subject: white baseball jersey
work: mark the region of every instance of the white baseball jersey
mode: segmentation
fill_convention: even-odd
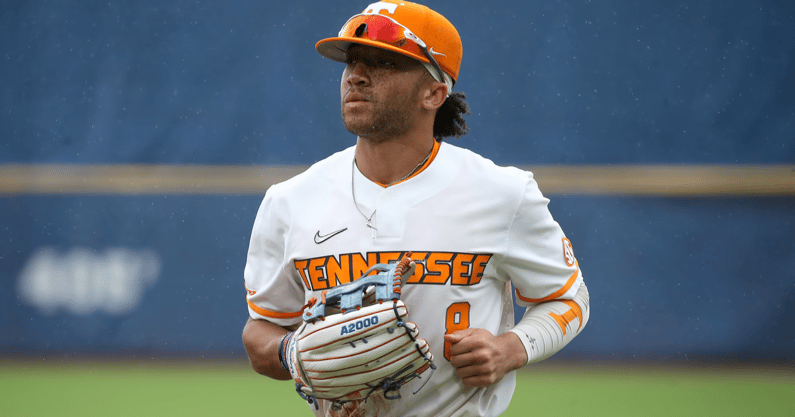
[[[514,371],[489,388],[464,387],[447,358],[443,335],[470,327],[486,329],[496,335],[505,332],[514,325],[511,291],[511,283],[522,306],[554,299],[571,299],[583,280],[568,240],[547,209],[548,200],[542,196],[531,173],[510,167],[500,167],[475,153],[444,142],[436,143],[429,164],[409,179],[386,188],[365,178],[353,164],[355,147],[351,147],[311,166],[306,172],[268,189],[257,215],[253,229],[245,272],[250,317],[286,326],[299,323],[302,305],[322,291],[357,278],[371,265],[397,261],[408,251],[414,252],[412,258],[422,260],[400,295],[408,308],[410,320],[418,325],[421,337],[427,340],[438,368],[421,391],[412,394],[426,379],[430,372],[402,387],[399,401],[372,397],[358,406],[366,409],[365,415],[390,416],[498,416],[507,409],[516,384]],[[316,415],[346,415],[328,410],[330,402],[323,402]],[[373,228],[366,226],[371,215]]]

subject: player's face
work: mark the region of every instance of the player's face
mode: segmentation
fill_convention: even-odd
[[[427,72],[419,62],[403,55],[382,49],[360,45],[352,45],[348,51],[348,58],[341,82],[341,112],[344,125],[352,134],[373,140],[384,141],[407,132],[414,126],[418,114],[421,108],[420,91]]]

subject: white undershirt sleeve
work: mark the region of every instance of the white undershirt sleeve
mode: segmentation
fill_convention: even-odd
[[[526,350],[528,359],[527,364],[538,362],[547,358],[558,352],[580,333],[588,321],[589,317],[589,291],[583,282],[572,300],[555,300],[544,302],[528,307],[523,317],[515,327],[509,331],[518,335]]]

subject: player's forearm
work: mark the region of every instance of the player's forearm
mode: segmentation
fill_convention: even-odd
[[[544,302],[527,309],[523,317],[510,332],[517,335],[523,344],[527,355],[527,363],[534,363],[546,359],[559,351],[578,335],[586,325],[589,317],[589,294],[584,282],[580,287],[573,300],[559,300]]]
[[[285,380],[292,379],[291,375],[281,364],[278,357],[278,350],[281,339],[289,330],[283,327],[264,320],[253,320],[250,317],[243,330],[243,343],[248,355],[252,368],[258,373],[279,380]]]

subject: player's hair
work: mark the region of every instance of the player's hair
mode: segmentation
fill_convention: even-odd
[[[469,106],[466,101],[466,95],[462,92],[452,92],[443,104],[437,111],[434,122],[433,131],[433,135],[437,141],[443,140],[443,138],[452,136],[458,139],[469,131],[462,114],[470,114]]]

